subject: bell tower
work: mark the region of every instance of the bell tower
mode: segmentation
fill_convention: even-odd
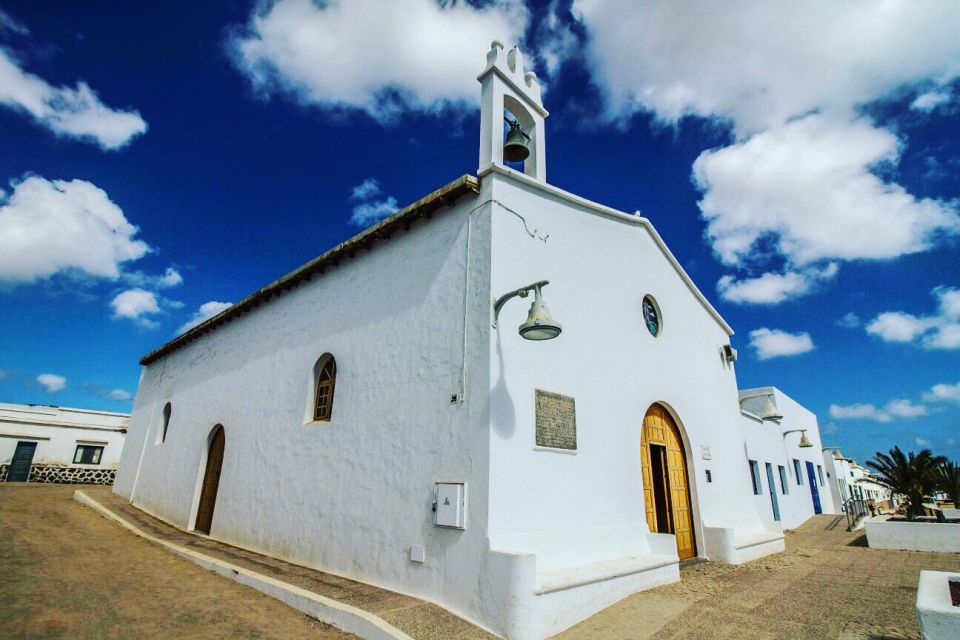
[[[516,46],[505,54],[502,42],[494,41],[487,55],[486,69],[477,77],[481,85],[481,123],[479,169],[483,169],[492,163],[504,165],[504,139],[507,122],[514,123],[508,141],[515,154],[525,141],[529,154],[523,162],[523,173],[541,182],[546,182],[544,121],[549,114],[542,105],[540,84],[535,73],[531,71],[524,73],[522,52]],[[522,134],[516,132],[517,124]]]

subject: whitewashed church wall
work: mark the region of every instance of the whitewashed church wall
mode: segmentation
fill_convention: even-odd
[[[477,198],[466,198],[448,212],[391,239],[208,334],[147,367],[139,388],[117,491],[145,509],[188,529],[196,509],[208,435],[217,423],[225,426],[225,453],[211,536],[290,560],[439,601],[470,615],[481,574],[487,527],[488,426],[489,220],[482,209],[470,216],[469,275],[467,268],[468,215]],[[467,530],[435,528],[431,508],[436,480],[468,483]],[[337,378],[331,423],[309,423],[314,362],[327,351],[337,358]],[[173,405],[166,441],[157,444],[163,405]],[[414,543],[426,546],[426,563],[411,563],[409,549]],[[451,395],[460,391],[466,352],[466,402],[451,404]]]
[[[496,204],[493,208],[492,292],[494,297],[537,280],[550,279],[543,291],[544,300],[564,331],[557,339],[538,343],[521,339],[516,328],[525,320],[530,301],[514,300],[505,305],[491,347],[491,536],[643,523],[646,528],[640,459],[640,440],[643,417],[650,404],[661,401],[673,411],[685,433],[693,502],[698,549],[702,549],[702,525],[721,526],[733,516],[757,518],[744,458],[736,380],[733,367],[721,359],[720,347],[730,341],[727,333],[698,301],[640,224],[608,217],[511,178],[490,174],[484,180],[494,179],[493,196],[525,218],[525,222]],[[536,388],[573,396],[576,403],[577,449],[573,454],[536,449],[534,400]],[[656,299],[662,314],[662,334],[655,338],[648,333],[641,314],[642,298],[649,293]],[[713,482],[705,481],[709,469]]]

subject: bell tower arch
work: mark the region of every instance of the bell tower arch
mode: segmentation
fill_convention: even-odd
[[[480,171],[491,164],[504,164],[503,152],[504,138],[504,117],[512,117],[520,126],[527,139],[529,155],[523,162],[523,173],[541,182],[546,182],[544,119],[549,115],[542,105],[540,84],[535,73],[531,71],[524,73],[522,52],[516,46],[505,54],[503,44],[494,40],[487,55],[487,66],[477,79],[481,84],[481,127],[479,161]]]

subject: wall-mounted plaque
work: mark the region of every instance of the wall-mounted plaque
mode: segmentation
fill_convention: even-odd
[[[707,460],[711,460],[712,458],[711,450],[710,446],[706,445],[701,445],[702,459]]]
[[[576,450],[576,432],[575,401],[573,397],[537,389],[536,394],[536,445],[542,447],[570,450]]]

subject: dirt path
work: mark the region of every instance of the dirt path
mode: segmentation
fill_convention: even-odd
[[[833,516],[816,516],[796,531],[787,533],[785,552],[736,567],[706,562],[689,565],[681,569],[681,582],[631,596],[557,636],[558,640],[623,640],[766,639],[813,640],[897,640],[920,637],[914,606],[920,570],[960,571],[960,554],[894,551],[867,549],[863,532],[847,533],[844,522]]]
[[[139,538],[72,500],[73,486],[0,484],[0,638],[27,640],[71,639],[94,640],[132,640],[186,638],[193,640],[235,639],[252,640],[355,640],[356,636],[338,631],[249,588],[224,579]]]

